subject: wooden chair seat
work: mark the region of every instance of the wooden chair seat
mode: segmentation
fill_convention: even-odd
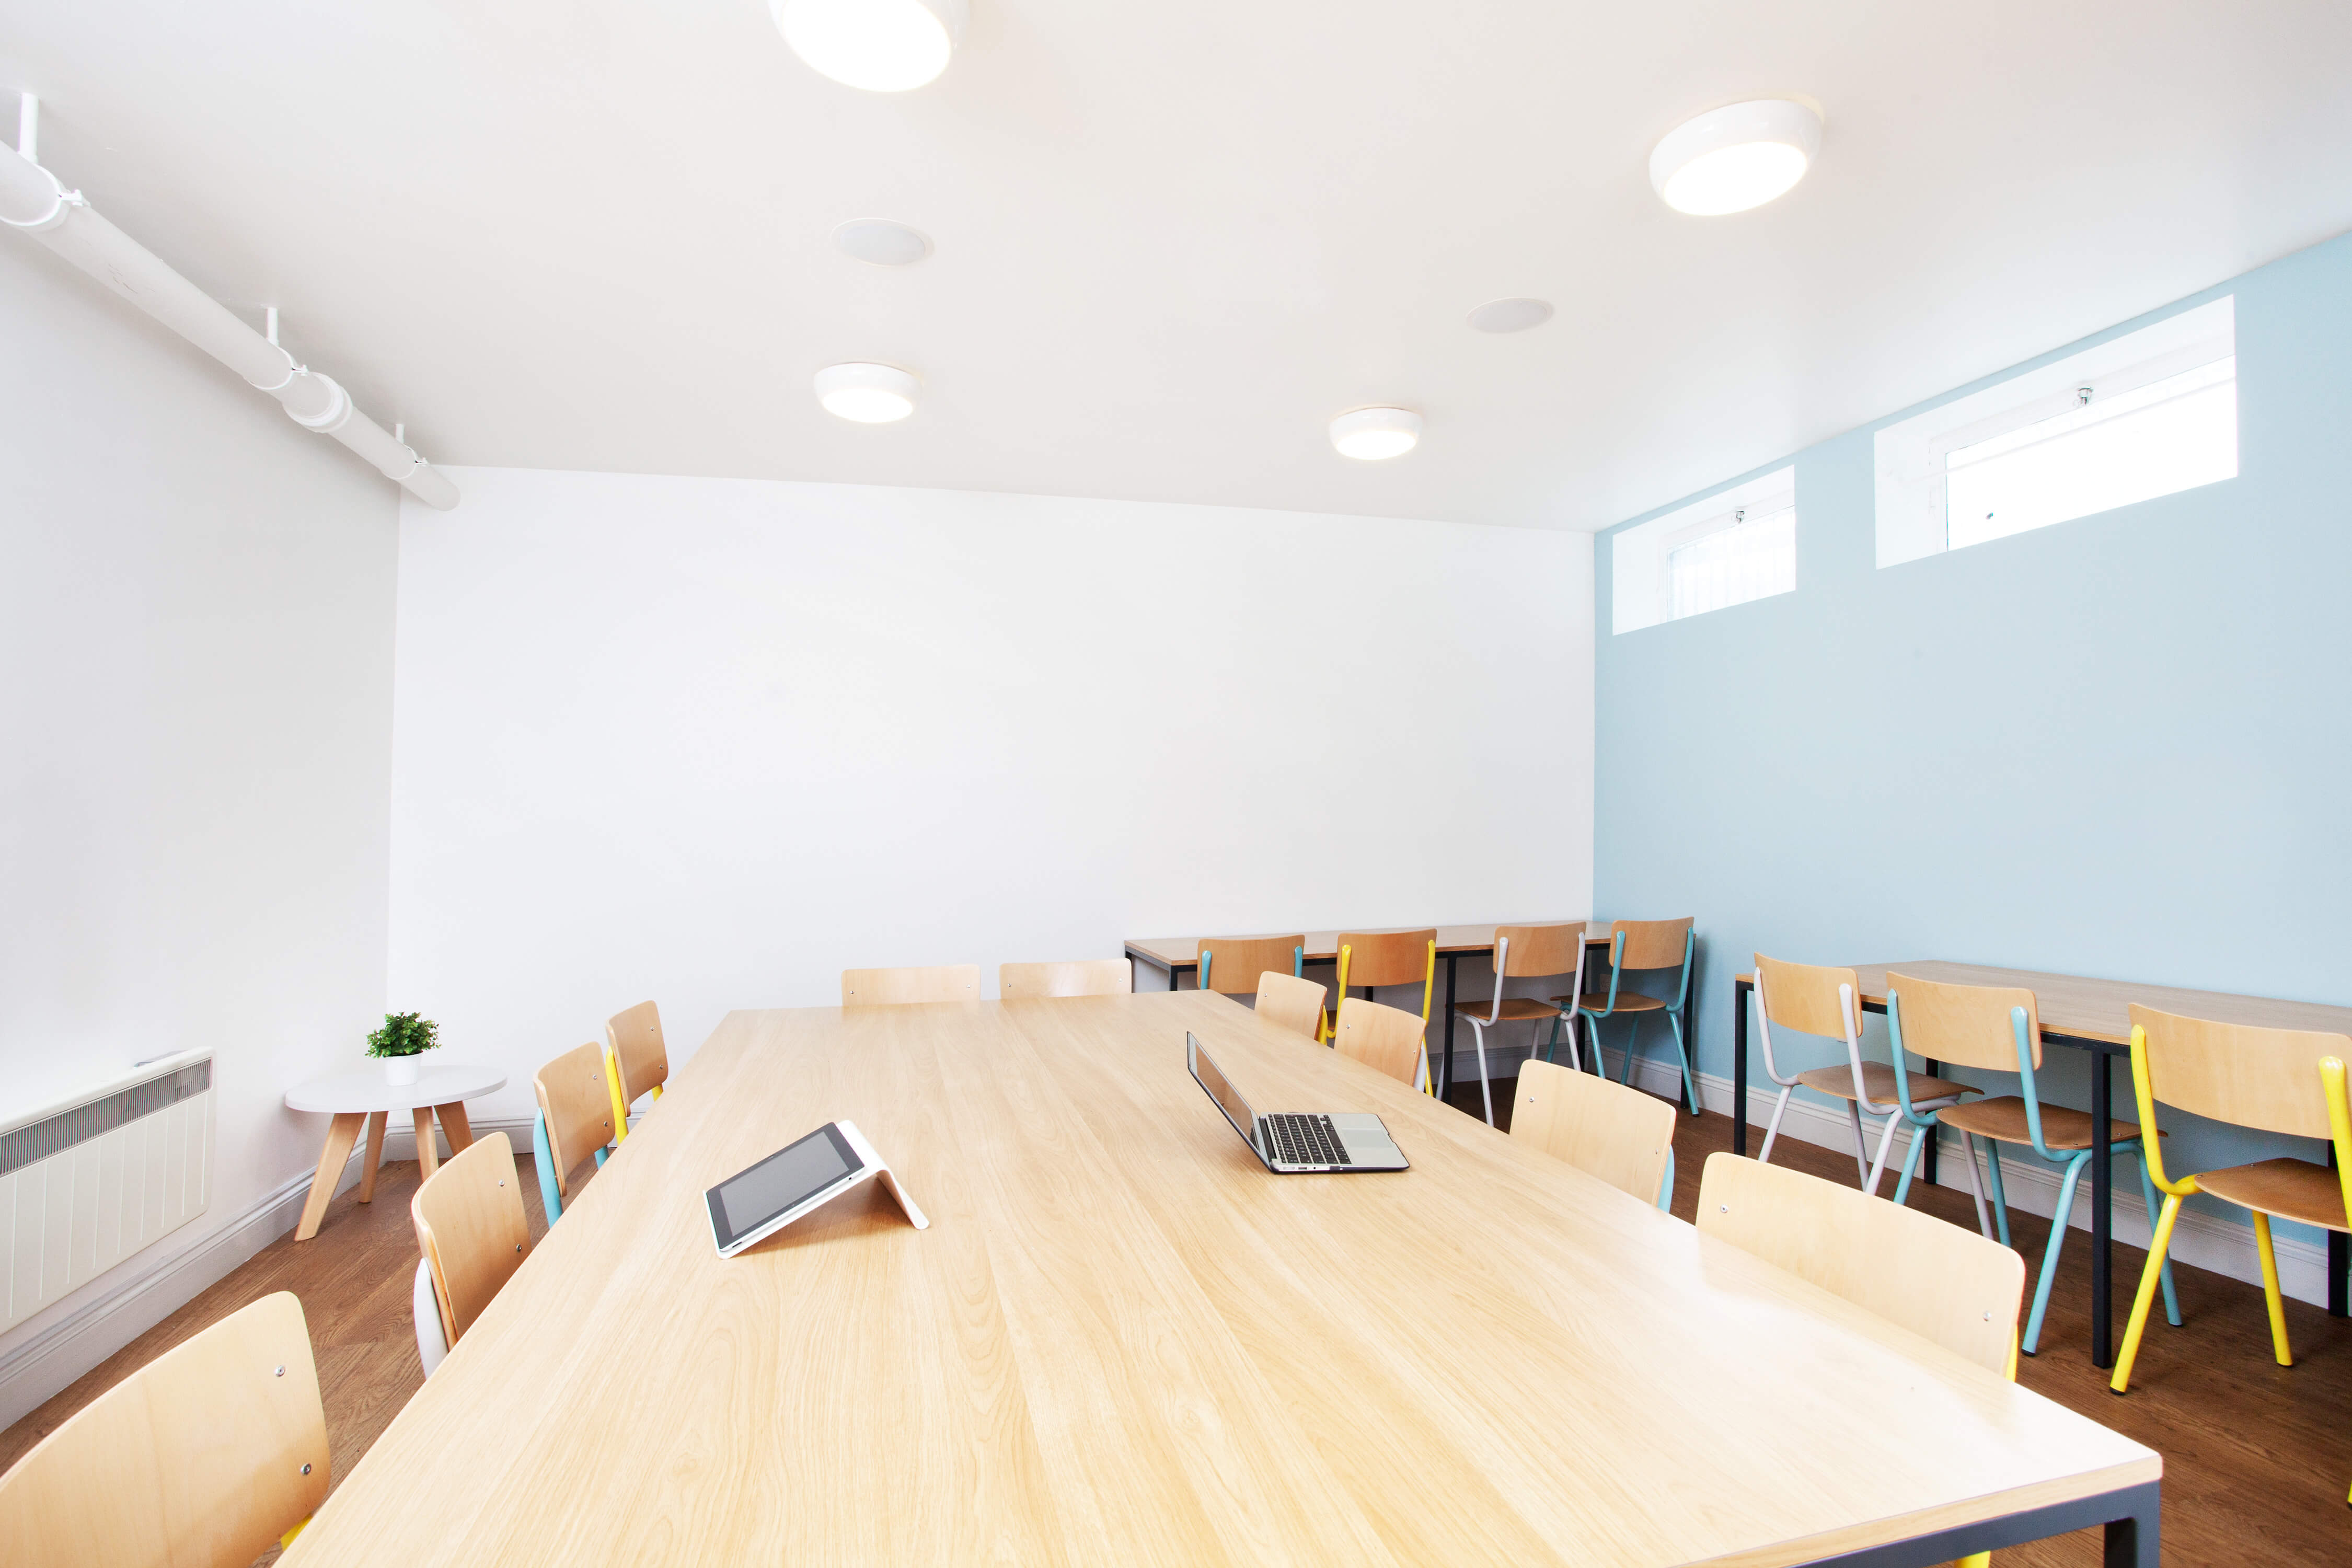
[[[1806,1087],[1848,1101],[1855,1100],[1853,1074],[1849,1065],[1837,1065],[1798,1073],[1797,1081]],[[1916,1073],[1907,1074],[1911,1098],[1915,1104],[1981,1092],[1969,1086]],[[1897,1100],[1897,1086],[1893,1068],[1887,1064],[1866,1060],[1862,1067],[1864,1091],[1874,1103],[1892,1105]]]
[[[2021,1097],[2008,1096],[1958,1105],[1937,1114],[1941,1123],[1965,1132],[2014,1143],[2031,1143],[2025,1100]],[[2044,1145],[2053,1151],[2071,1151],[2093,1147],[2095,1125],[2088,1112],[2042,1102],[2039,1109]],[[2140,1136],[2138,1124],[2119,1120],[2110,1120],[2110,1141],[2118,1143]]]
[[[1643,993],[1621,991],[1615,999],[1613,1011],[1620,1015],[1665,1009],[1669,1005],[1661,998]],[[1611,1008],[1611,998],[1604,994],[1584,994],[1580,999],[1561,995],[1551,998],[1552,1002],[1564,1009],[1574,1001],[1580,1001],[1582,1007],[1596,1012],[1608,1012]]]
[[[1561,1007],[1535,998],[1507,998],[1501,1001],[1498,1014],[1494,1015],[1494,1022],[1537,1020],[1560,1016]],[[1455,1003],[1454,1012],[1462,1016],[1488,1020],[1493,1005],[1492,1002]]]
[[[2347,1223],[2344,1189],[2338,1174],[2324,1166],[2291,1157],[2277,1157],[2240,1166],[2198,1173],[2194,1180],[2203,1192],[2255,1211],[2340,1232],[2352,1230]]]

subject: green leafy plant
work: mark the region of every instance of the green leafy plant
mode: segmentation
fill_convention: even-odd
[[[368,1056],[372,1058],[402,1058],[416,1056],[437,1046],[437,1025],[413,1013],[387,1015],[383,1026],[368,1036]]]

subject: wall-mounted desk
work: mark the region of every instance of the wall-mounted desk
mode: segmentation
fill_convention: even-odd
[[[731,1014],[286,1553],[286,1568],[666,1563],[1409,1564],[1927,1563],[2093,1524],[2109,1527],[2111,1563],[2155,1568],[2159,1456],[1329,1051],[1276,1033],[1228,998],[1192,992],[1065,1000]],[[872,1185],[729,1261],[715,1256],[700,1191],[814,1125],[845,1116],[867,1132],[933,1219],[920,1233]],[[1415,1164],[1395,1176],[1274,1176],[1262,1170],[1183,1070],[1188,1027],[1266,1108],[1376,1110]],[[1902,1437],[1855,1461],[1856,1421],[1903,1390]]]
[[[1443,1048],[1438,1091],[1441,1100],[1450,1091],[1453,1063],[1458,961],[1465,955],[1475,954],[1492,960],[1498,924],[1436,926],[1439,956],[1444,963],[1444,984],[1442,1009],[1432,1020],[1442,1030]],[[1163,970],[1171,991],[1176,990],[1179,974],[1197,972],[1199,937],[1128,939],[1123,946],[1127,956]],[[1337,966],[1339,931],[1306,932],[1305,963]],[[1585,943],[1606,949],[1612,938],[1607,921],[1587,921]],[[1696,1015],[1694,984],[1683,1014],[1685,1038],[1689,1041]],[[1523,924],[1572,924],[1573,916],[1554,920],[1510,922]],[[1363,934],[1381,934],[1393,930],[1425,929],[1402,927],[1368,929]]]
[[[1853,965],[1864,1010],[1885,1014],[1888,970],[1949,984],[2026,988],[2034,992],[2043,1042],[2092,1052],[2090,1115],[2093,1122],[2093,1362],[2103,1369],[2113,1365],[2112,1285],[2111,1063],[2129,1055],[2129,1006],[2135,1003],[2173,1014],[2257,1026],[2352,1034],[2352,1008],[1936,961]],[[1745,1154],[1748,1142],[1748,1019],[1753,973],[1741,973],[1734,980],[1735,1152]],[[2347,1315],[2347,1237],[2332,1232],[2328,1239],[2329,1311]]]

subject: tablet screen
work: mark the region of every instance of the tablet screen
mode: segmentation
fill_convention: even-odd
[[[830,1122],[713,1188],[708,1194],[722,1247],[825,1190],[862,1167],[862,1163]]]

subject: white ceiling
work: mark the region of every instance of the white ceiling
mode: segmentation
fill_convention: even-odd
[[[1963,7],[1847,0],[1600,5],[1564,0],[974,0],[968,44],[943,79],[910,95],[869,96],[817,78],[783,47],[761,0],[341,0],[332,3],[0,0],[0,83],[44,97],[43,161],[128,230],[232,305],[280,304],[288,343],[443,463],[793,478],[1207,502],[1583,529],[1613,522],[2352,226],[2352,7],[2335,0],[2241,5],[2183,0],[1983,0]],[[1646,184],[1651,144],[1692,112],[1746,97],[1802,94],[1824,106],[1828,129],[1814,172],[1786,199],[1748,216],[1697,220],[1665,210]],[[851,357],[889,359],[925,375],[926,400],[904,426],[856,428],[821,413],[808,388],[817,367]],[[1324,435],[1333,415],[1367,402],[1402,402],[1427,415],[1422,448],[1388,465],[1340,459]],[[829,248],[833,226],[866,215],[907,221],[935,237],[937,256],[906,272],[869,268]],[[1463,324],[1475,304],[1523,293],[1555,301],[1556,319],[1525,335],[1487,337]]]

